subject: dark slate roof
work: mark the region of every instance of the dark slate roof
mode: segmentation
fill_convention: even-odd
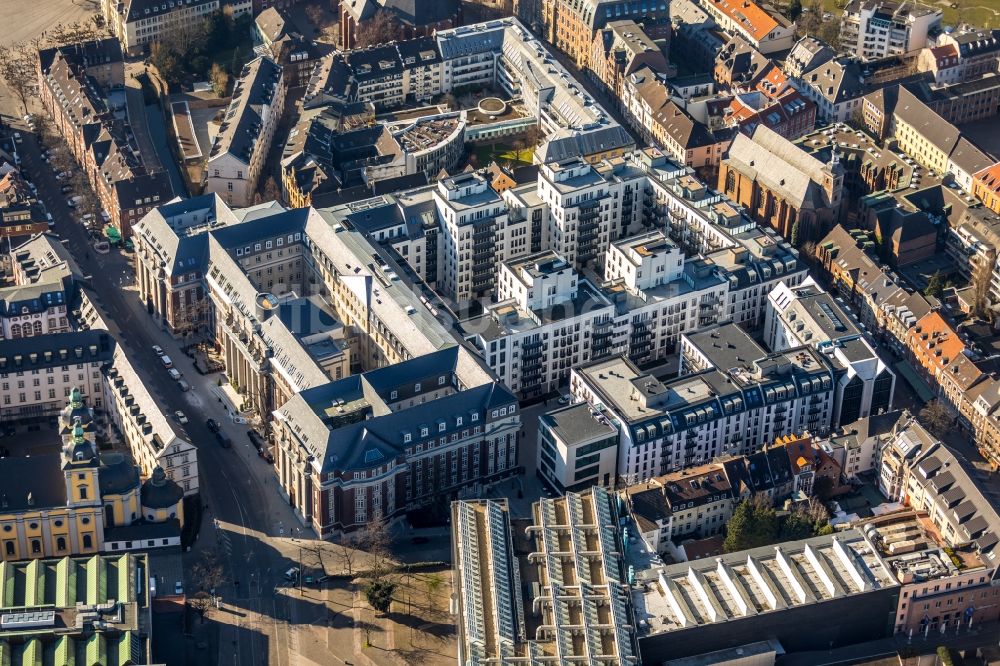
[[[69,363],[110,362],[114,351],[114,338],[105,330],[88,330],[0,341],[0,374],[9,372],[30,370],[61,366]],[[36,355],[33,361],[32,354]]]
[[[654,485],[650,485],[642,489],[633,491],[627,491],[631,504],[631,512],[641,531],[646,532],[656,529],[658,520],[667,520],[672,512],[667,502],[662,488]]]
[[[309,214],[309,208],[299,208],[280,212],[255,219],[250,219],[240,224],[236,224],[210,230],[207,234],[214,238],[223,248],[234,249],[270,236],[276,236],[303,231]]]
[[[418,438],[421,425],[427,425],[435,437],[448,437],[454,432],[470,428],[470,420],[465,420],[463,426],[457,426],[453,415],[479,413],[484,424],[489,417],[488,412],[491,408],[517,404],[517,399],[503,384],[491,383],[463,391],[390,414],[345,426],[331,432],[326,444],[324,472],[337,470],[350,471],[378,467],[403,454],[407,445],[403,444],[403,433],[408,432]],[[445,422],[445,430],[439,430],[437,426],[440,422]]]
[[[282,67],[269,58],[261,56],[246,64],[240,74],[233,97],[212,147],[210,160],[226,152],[246,163],[250,162],[254,150],[258,148],[258,139],[264,122],[265,108],[269,106],[280,83],[282,72]]]
[[[167,538],[179,536],[181,531],[180,522],[175,518],[162,523],[138,522],[132,525],[117,527],[104,527],[104,542],[136,541]]]
[[[403,66],[395,44],[387,44],[348,52],[346,56],[347,63],[357,81],[361,82],[371,79],[377,79],[394,76],[402,76]]]
[[[141,205],[157,204],[171,200],[174,195],[171,182],[168,176],[164,171],[155,173],[139,174],[131,178],[119,180],[114,183],[114,190],[120,207],[126,210]]]
[[[141,504],[143,508],[164,509],[174,506],[182,499],[184,492],[178,484],[167,477],[161,468],[157,467],[150,478],[141,485]]]
[[[125,12],[127,22],[133,22],[170,13],[176,9],[179,11],[183,8],[190,12],[192,8],[212,2],[214,0],[186,0],[183,6],[177,2],[167,2],[163,0],[125,0],[126,7]]]
[[[404,67],[428,66],[441,61],[441,57],[435,39],[431,37],[420,37],[413,39],[400,41],[395,44]]]
[[[139,487],[140,479],[138,467],[123,454],[116,452],[111,452],[100,455],[99,481],[101,497],[107,495],[124,494]]]
[[[47,71],[58,54],[71,63],[87,68],[99,65],[105,65],[123,62],[124,56],[121,45],[118,39],[111,37],[107,38],[39,50],[38,56],[42,71]]]
[[[9,457],[0,459],[0,512],[13,511],[24,511],[42,508],[62,507],[66,505],[65,479],[62,470],[61,454],[44,454],[27,457]],[[29,505],[28,498],[31,493],[33,502]]]

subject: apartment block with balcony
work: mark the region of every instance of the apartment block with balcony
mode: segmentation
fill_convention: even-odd
[[[756,451],[779,436],[809,430],[822,435],[828,430],[833,407],[834,369],[825,356],[808,347],[763,355],[724,370],[708,369],[664,382],[641,370],[622,355],[573,369],[570,386],[572,395],[601,413],[619,430],[618,473],[625,483],[639,483],[657,475],[712,461],[715,457]]]
[[[622,160],[606,161],[596,165],[576,157],[544,164],[540,168],[538,182],[538,195],[549,207],[548,229],[544,235],[550,247],[577,268],[591,267],[599,271],[604,259],[604,250],[614,240],[632,235],[642,230],[646,191],[644,173]]]
[[[841,17],[840,44],[843,50],[864,60],[870,60],[906,54],[923,49],[928,43],[928,35],[941,27],[942,10],[923,7],[907,3],[888,2],[881,0],[853,0],[845,9]]]
[[[607,357],[614,351],[615,307],[607,296],[588,280],[581,278],[568,262],[551,250],[501,263],[497,285],[497,303],[488,306],[483,315],[465,320],[461,325],[466,336],[480,351],[488,365],[511,390],[524,397],[541,395],[554,390],[566,380],[571,368],[594,359]]]

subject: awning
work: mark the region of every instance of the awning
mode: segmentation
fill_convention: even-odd
[[[116,243],[121,241],[121,236],[118,230],[112,225],[109,225],[104,228],[104,233],[110,242]]]
[[[904,361],[899,361],[892,366],[898,373],[902,375],[907,382],[917,394],[921,401],[928,402],[932,400],[936,397],[934,392],[928,385],[913,369],[909,364]]]

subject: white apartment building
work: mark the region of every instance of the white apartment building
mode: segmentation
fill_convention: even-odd
[[[498,302],[488,307],[484,315],[463,321],[461,325],[467,338],[478,347],[490,367],[511,390],[522,396],[540,395],[556,389],[567,378],[571,368],[594,359],[608,357],[615,349],[615,307],[609,298],[589,281],[581,278],[569,263],[553,251],[544,251],[501,264],[497,288]]]
[[[597,286],[580,276],[558,253],[548,250],[502,264],[498,284],[498,302],[488,307],[486,313],[460,322],[466,338],[479,348],[488,364],[514,392],[524,397],[539,395],[557,388],[566,378],[572,367],[621,353],[636,363],[653,362],[673,352],[683,334],[719,320],[727,295],[727,282],[718,276],[710,264],[697,258],[685,261],[677,247],[659,232],[647,232],[609,245],[604,284]]]
[[[261,173],[283,110],[286,88],[281,67],[268,57],[260,56],[245,65],[235,85],[232,99],[212,146],[205,173],[205,192],[215,192],[232,207],[247,207],[253,204]]]
[[[723,370],[708,369],[663,383],[650,374],[642,372],[623,355],[572,369],[570,389],[575,399],[587,403],[619,430],[618,473],[627,484],[639,483],[656,476],[693,465],[706,463],[717,457],[753,452],[782,435],[806,431],[825,433],[833,407],[834,369],[826,358],[808,346],[742,361],[740,365]]]
[[[537,196],[549,207],[548,227],[544,236],[550,248],[579,268],[589,266],[599,270],[604,258],[603,251],[614,240],[637,233],[642,230],[646,178],[643,172],[621,160],[608,161],[594,166],[578,156],[540,165]]]
[[[119,0],[102,0],[101,7],[106,24],[130,56],[136,56],[148,51],[152,44],[163,41],[172,33],[204,22],[221,9],[221,0]],[[248,10],[249,1],[243,0],[234,4],[235,13]]]
[[[880,0],[854,0],[847,5],[841,17],[840,44],[843,51],[865,60],[870,60],[915,52],[928,45],[928,32],[940,27],[942,16],[941,10],[909,3]]]
[[[495,191],[482,173],[473,172],[439,180],[434,195],[434,200],[440,222],[441,245],[441,260],[438,264],[438,283],[444,293],[458,303],[486,296],[492,291],[497,279],[497,267],[500,262],[528,253],[530,249],[527,220],[510,221],[503,198]]]
[[[862,418],[890,411],[895,383],[895,375],[886,362],[882,360],[853,317],[827,293],[818,287],[813,278],[808,278],[796,287],[780,284],[768,295],[769,303],[765,319],[765,339],[770,349],[779,351],[804,345],[812,346],[828,357],[838,369],[837,395],[833,423],[847,424]]]
[[[682,335],[718,321],[722,317],[728,294],[728,282],[721,277],[711,263],[697,257],[685,260],[679,248],[660,231],[652,231],[611,243],[608,248],[603,289],[616,305],[616,344],[633,362],[642,364],[660,359],[675,351]]]
[[[618,432],[605,417],[594,411],[589,405],[581,403],[555,409],[539,417],[538,434],[537,469],[543,480],[561,494],[568,490],[583,489],[596,485],[611,487],[616,479]]]

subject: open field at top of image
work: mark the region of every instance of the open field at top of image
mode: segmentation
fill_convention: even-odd
[[[59,23],[67,24],[79,21],[89,21],[92,15],[100,12],[100,3],[96,0],[1,0],[0,5],[0,25],[4,25],[4,30],[0,32],[0,44],[7,45],[34,38]]]

